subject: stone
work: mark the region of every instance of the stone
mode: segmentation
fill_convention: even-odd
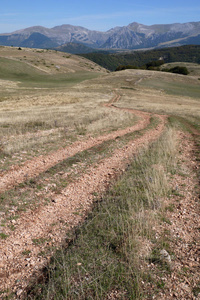
[[[168,252],[164,249],[163,248],[160,252],[160,259],[169,263],[171,263],[171,258]]]

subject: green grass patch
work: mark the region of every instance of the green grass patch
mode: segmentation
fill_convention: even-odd
[[[0,232],[0,239],[5,239],[9,236],[4,233]]]
[[[22,253],[22,255],[27,256],[32,253],[31,252],[30,250],[24,250]]]
[[[1,57],[0,60],[0,78],[5,80],[18,81],[19,86],[28,87],[39,87],[52,89],[53,88],[63,87],[70,86],[74,84],[78,83],[84,80],[88,80],[99,76],[100,74],[93,72],[81,71],[73,73],[65,74],[48,74],[42,71],[23,62]]]
[[[163,78],[158,79],[144,79],[140,84],[141,86],[163,90],[168,94],[176,95],[181,96],[186,96],[190,97],[197,98],[199,99],[200,91],[200,86],[198,85],[191,84],[186,82],[183,83],[179,82],[170,82]]]
[[[36,238],[32,240],[33,244],[38,245],[44,244],[47,240],[48,239],[42,238]]]

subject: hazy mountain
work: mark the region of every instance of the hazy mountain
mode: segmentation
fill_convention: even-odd
[[[43,34],[36,32],[34,32],[26,39],[22,42],[21,41],[20,46],[24,47],[35,48],[52,48],[57,46],[57,43],[53,41],[49,38]]]
[[[63,52],[67,52],[73,54],[82,54],[91,53],[95,51],[96,52],[101,52],[101,50],[95,49],[87,46],[83,44],[70,42],[68,43],[67,43],[57,47],[53,47],[54,50],[57,50]]]
[[[148,26],[134,22],[126,26],[113,28],[105,32],[95,31],[78,26],[66,25],[57,26],[51,29],[39,26],[32,27],[16,31],[12,33],[0,35],[0,45],[21,46],[35,48],[54,48],[68,43],[79,44],[92,48],[101,49],[134,49],[155,47],[178,46],[191,43],[195,44],[199,44],[200,34],[200,22],[193,22],[181,24],[177,23],[164,25],[154,25]]]

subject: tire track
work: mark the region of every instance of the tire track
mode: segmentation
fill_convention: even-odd
[[[66,237],[66,233],[83,221],[91,207],[94,200],[94,193],[100,193],[104,192],[115,178],[124,171],[127,165],[135,154],[143,147],[156,140],[161,134],[165,126],[166,116],[155,115],[161,120],[157,127],[147,131],[141,136],[130,142],[121,149],[116,149],[111,157],[102,159],[100,163],[91,166],[86,173],[63,189],[60,195],[55,195],[52,203],[47,206],[42,206],[34,211],[30,210],[21,214],[20,218],[15,222],[15,229],[6,240],[0,240],[0,291],[10,290],[16,294],[16,299],[21,299],[24,292],[33,274],[39,274],[42,267],[47,264],[52,253],[48,253],[46,257],[38,254],[43,252],[47,253],[46,247],[59,247]],[[134,110],[124,108],[122,109],[137,114],[141,119],[136,125],[102,136],[95,138],[91,138],[82,142],[76,142],[70,146],[45,156],[41,156],[25,163],[25,165],[10,171],[3,176],[0,185],[0,192],[16,185],[30,177],[36,176],[66,158],[74,155],[79,152],[90,148],[103,142],[126,134],[132,132],[146,128],[150,121],[150,114]],[[114,103],[119,100],[120,96],[116,94],[106,106],[111,106],[117,109],[121,109],[114,106]],[[23,253],[30,253],[28,256]],[[6,291],[2,296],[7,295]]]
[[[0,261],[0,290],[10,289],[17,294],[19,300],[21,294],[25,289],[31,277],[41,269],[48,261],[50,257],[43,257],[38,255],[40,252],[45,251],[45,247],[49,246],[59,246],[66,237],[66,226],[63,226],[63,222],[67,223],[69,230],[83,220],[91,206],[94,198],[94,192],[101,193],[107,189],[110,184],[118,175],[124,171],[131,158],[136,154],[138,150],[157,139],[161,134],[165,125],[165,117],[160,116],[160,124],[155,128],[148,131],[142,136],[133,141],[129,142],[124,148],[116,150],[112,157],[104,159],[97,165],[91,167],[88,172],[76,181],[70,184],[63,190],[61,194],[55,197],[54,202],[47,206],[42,207],[35,211],[30,211],[22,214],[21,218],[17,222],[17,229],[4,241],[0,241],[0,248],[1,252]],[[29,250],[31,254],[29,258],[24,257],[23,253]],[[35,241],[42,241],[42,243],[35,243]]]
[[[33,178],[37,176],[41,173],[47,170],[63,160],[75,155],[77,153],[98,145],[106,141],[114,139],[119,136],[122,136],[128,133],[143,129],[149,124],[150,120],[150,115],[146,113],[134,110],[122,109],[135,114],[142,119],[135,125],[122,130],[118,130],[109,134],[101,136],[94,138],[90,137],[90,138],[84,141],[78,141],[67,147],[63,149],[58,150],[45,156],[40,156],[35,158],[31,160],[26,161],[23,166],[14,166],[6,173],[1,176],[0,185],[0,193],[12,188],[25,181],[30,178]],[[105,105],[108,107],[112,106],[114,102],[118,101],[120,99],[120,95],[116,95],[113,97],[111,102]]]

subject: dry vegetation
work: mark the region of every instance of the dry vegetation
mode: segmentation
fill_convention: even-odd
[[[0,47],[0,174],[2,179],[10,172],[20,169],[29,160],[34,163],[34,157],[44,161],[58,150],[67,151],[77,145],[85,145],[93,140],[94,146],[82,148],[73,155],[66,155],[46,170],[30,178],[25,173],[24,182],[0,193],[0,249],[4,251],[0,263],[2,283],[7,275],[6,284],[1,291],[3,299],[9,294],[12,299],[116,299],[171,299],[180,293],[182,299],[198,299],[200,289],[197,268],[198,258],[197,254],[198,216],[197,190],[198,186],[197,175],[199,158],[200,84],[199,65],[187,64],[191,75],[185,76],[154,71],[132,70],[110,73],[86,59],[50,50],[23,49]],[[192,210],[192,222],[189,213],[186,219],[190,220],[190,230],[182,221],[179,228],[176,221],[186,208],[188,198],[192,206],[187,206],[188,211]],[[3,265],[3,259],[12,265],[13,253],[17,253],[18,270],[13,278],[12,269]],[[191,245],[190,251],[194,258],[193,265],[189,265],[189,259],[183,250],[183,243]],[[30,222],[38,221],[29,226],[37,226],[34,238],[25,232],[25,228]],[[24,228],[24,235],[11,247],[14,237],[20,228]],[[97,202],[87,220],[82,226],[75,227],[86,219],[94,198]],[[96,190],[92,190],[93,181],[99,179]],[[75,197],[73,203],[68,200],[69,192],[72,187],[71,198]],[[63,246],[55,256],[55,247],[60,247],[62,242]],[[29,290],[26,280],[32,278]],[[41,221],[45,214],[49,215],[49,219]],[[42,274],[39,270],[45,264],[46,268]],[[48,265],[49,259],[53,254],[52,264]],[[191,179],[190,183],[184,180],[187,176]],[[29,274],[22,273],[25,269],[29,270]],[[131,111],[127,109],[139,110],[143,112]],[[26,234],[29,241],[25,245]],[[107,188],[116,181],[110,190]],[[119,174],[125,173],[119,180]],[[71,211],[67,208],[70,202]],[[177,284],[173,287],[173,279]],[[14,278],[17,282],[13,287]],[[175,230],[180,233],[175,236]],[[32,276],[36,270],[37,276]],[[167,126],[164,122],[168,118]],[[82,184],[82,191],[78,188]],[[178,261],[182,257],[181,265]]]

